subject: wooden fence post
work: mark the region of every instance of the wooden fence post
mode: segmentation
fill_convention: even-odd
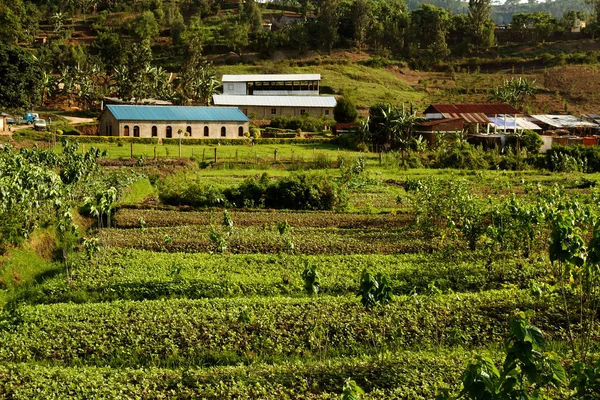
[[[205,160],[205,150],[207,149],[203,149],[202,158],[202,162],[206,161]]]
[[[130,144],[130,158],[133,159],[133,141],[131,141]]]
[[[158,158],[157,157],[157,150],[155,145],[154,147],[154,159]]]
[[[292,155],[292,162],[296,161],[295,160],[294,155],[294,150],[292,147],[291,151]]]
[[[217,161],[217,149],[215,146],[214,151],[214,162],[216,165]]]

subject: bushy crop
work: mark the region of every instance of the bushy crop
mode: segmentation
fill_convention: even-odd
[[[35,399],[46,400],[60,393],[72,399],[83,399],[98,398],[109,399],[138,398],[142,392],[145,398],[158,398],[181,399],[199,398],[219,400],[228,398],[278,400],[300,398],[330,400],[339,398],[344,381],[352,376],[367,393],[363,398],[380,400],[395,398],[423,400],[432,398],[440,387],[456,390],[461,369],[473,353],[463,350],[438,349],[437,351],[403,351],[380,357],[366,357],[333,359],[303,363],[292,362],[275,365],[257,364],[250,366],[180,369],[145,368],[141,369],[120,369],[114,368],[47,366],[32,364],[4,364],[0,366],[0,392],[6,398],[31,400]]]
[[[333,212],[309,211],[311,212],[285,211],[272,212],[268,211],[240,211],[233,210],[229,211],[237,226],[256,226],[275,225],[286,220],[291,226],[298,227],[331,228],[371,228],[390,229],[408,226],[414,220],[414,216],[408,213],[386,214],[364,214]],[[208,225],[212,219],[217,219],[221,213],[216,211],[198,212],[182,212],[162,210],[142,210],[121,208],[114,216],[115,226],[119,228],[137,228],[140,217],[144,219],[148,227],[163,227],[187,225]]]
[[[506,334],[508,320],[514,309],[537,309],[536,323],[552,338],[560,338],[564,317],[558,311],[560,299],[538,302],[523,290],[499,290],[472,294],[423,296],[398,296],[392,304],[372,310],[366,310],[355,296],[334,298],[321,296],[317,302],[310,298],[255,298],[204,300],[118,301],[107,303],[24,306],[5,313],[0,323],[0,360],[7,362],[53,361],[66,365],[173,366],[232,364],[292,358],[333,357],[339,355],[356,355],[376,352],[383,347],[392,351],[417,346],[479,346],[499,342]],[[254,316],[251,320],[240,318],[241,313]]]
[[[386,254],[430,251],[441,248],[440,244],[426,240],[420,230],[408,227],[403,229],[352,229],[306,228],[297,227],[288,237],[295,245],[295,253],[310,254]],[[146,231],[132,231],[128,229],[103,230],[98,234],[103,245],[111,247],[123,247],[156,251],[175,252],[212,252],[212,243],[208,238],[209,228],[197,226],[180,226],[176,227],[151,228]],[[228,251],[232,253],[278,253],[286,250],[285,244],[275,226],[253,226],[237,228],[229,238]]]
[[[309,264],[318,267],[319,281],[319,294],[342,295],[358,292],[361,270],[367,269],[385,274],[390,277],[390,285],[395,295],[405,295],[413,293],[429,294],[433,285],[439,291],[469,292],[498,289],[509,283],[526,289],[532,280],[541,280],[546,270],[544,264],[505,260],[501,254],[496,260],[475,256],[462,259],[442,257],[435,255],[351,255],[347,256],[235,255],[220,256],[205,254],[173,253],[160,253],[127,249],[105,249],[103,255],[99,255],[91,260],[81,258],[74,267],[68,284],[62,275],[49,280],[36,290],[30,290],[21,301],[30,303],[81,302],[123,299],[141,300],[177,297],[196,298],[235,297],[257,295],[265,296],[302,294],[304,284],[301,274]]]

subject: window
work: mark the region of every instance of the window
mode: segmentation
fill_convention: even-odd
[[[226,127],[223,126],[221,129],[221,137],[226,137]]]
[[[167,126],[166,129],[166,138],[172,138],[172,128],[171,126]]]
[[[328,116],[330,115],[330,110],[326,109],[325,111],[325,115]]]
[[[243,130],[243,126],[240,126],[238,129],[238,135],[239,137],[243,137],[244,133]]]
[[[271,111],[271,115],[276,115],[276,108],[272,108]]]
[[[152,136],[153,137],[157,137],[158,133],[157,135],[157,128],[156,126],[152,126],[151,130]]]
[[[133,136],[136,137],[140,137],[140,130],[139,126],[134,126],[133,131]]]
[[[300,111],[300,115],[304,115],[306,112],[306,110],[305,109],[301,109]]]
[[[207,137],[209,136],[209,128],[210,127],[206,126],[204,128],[204,136]]]
[[[192,135],[192,128],[191,126],[187,126],[186,131],[186,136],[191,137]]]
[[[248,110],[249,109],[245,108],[242,110],[245,115],[248,115]]]
[[[129,127],[130,126],[126,125],[124,127],[123,135],[125,136],[129,136]]]

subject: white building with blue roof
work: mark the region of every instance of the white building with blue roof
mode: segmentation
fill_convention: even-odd
[[[240,109],[233,107],[167,106],[129,105],[108,105],[102,114],[99,123],[100,135],[105,136],[139,137],[146,138],[179,138],[181,133],[181,138],[227,138],[231,139],[244,137],[244,133],[249,132],[249,118]]]

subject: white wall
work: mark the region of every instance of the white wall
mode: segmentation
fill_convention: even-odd
[[[245,82],[223,82],[223,94],[232,95],[246,95],[247,93],[247,83]]]

